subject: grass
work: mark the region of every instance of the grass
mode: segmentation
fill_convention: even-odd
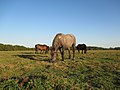
[[[26,89],[41,90],[119,90],[120,88],[120,51],[118,50],[91,50],[86,54],[79,54],[76,50],[76,58],[77,59],[73,60],[68,59],[68,54],[66,51],[65,56],[65,61],[61,61],[61,57],[59,55],[59,60],[57,60],[53,63],[50,63],[50,54],[34,54],[34,51],[1,51],[0,54],[0,90],[22,90]]]

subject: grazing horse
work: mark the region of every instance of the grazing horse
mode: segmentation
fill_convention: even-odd
[[[45,54],[48,53],[49,49],[49,48],[50,47],[44,44],[45,45],[37,44],[35,46],[35,53],[38,53],[39,49],[42,53],[43,50],[43,54],[45,50]]]
[[[51,54],[51,58],[53,62],[57,57],[58,55],[58,49],[60,52],[62,57],[62,61],[64,61],[64,50],[67,49],[69,53],[69,60],[71,58],[70,49],[72,46],[73,56],[73,60],[75,57],[75,51],[76,39],[74,35],[70,34],[66,34],[58,33],[54,38],[52,43]]]
[[[87,51],[87,46],[84,44],[78,44],[76,48],[77,48],[77,49],[80,54],[80,50],[82,50],[82,55],[84,50],[84,55]]]

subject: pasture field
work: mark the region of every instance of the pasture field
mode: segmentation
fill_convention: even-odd
[[[76,59],[74,60],[68,59],[68,54],[69,53],[65,52],[65,61],[61,61],[61,58],[59,54],[58,60],[57,60],[53,63],[49,62],[50,60],[50,54],[35,54],[34,51],[0,51],[0,90],[120,90],[120,50],[90,50],[85,54],[79,54],[76,50]]]

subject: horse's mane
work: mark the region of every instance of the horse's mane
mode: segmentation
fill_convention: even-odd
[[[55,38],[60,35],[64,35],[62,33],[58,33],[55,37]]]
[[[54,45],[57,41],[58,40],[57,37],[64,34],[60,33],[58,33],[55,37],[52,43],[52,46],[54,46]]]

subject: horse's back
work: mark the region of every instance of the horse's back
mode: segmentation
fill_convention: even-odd
[[[66,48],[70,48],[72,45],[76,45],[76,39],[74,35],[72,34],[63,34],[62,37],[61,41],[63,46]]]
[[[78,44],[77,47],[77,49],[84,49],[82,50],[86,49],[86,44]]]
[[[45,50],[49,48],[49,46],[48,46],[44,44],[45,45],[40,44],[36,44],[35,47],[37,49],[41,50]]]
[[[71,43],[76,45],[76,39],[74,35],[72,34],[66,34],[67,35],[65,35],[67,39],[68,37],[68,41],[71,41]]]
[[[56,36],[54,38],[53,42],[52,43],[52,47],[57,47],[55,46],[59,47],[63,47],[62,46],[66,48],[70,48],[72,45],[76,45],[76,39],[74,35],[72,34],[65,34],[60,33],[56,34]]]

